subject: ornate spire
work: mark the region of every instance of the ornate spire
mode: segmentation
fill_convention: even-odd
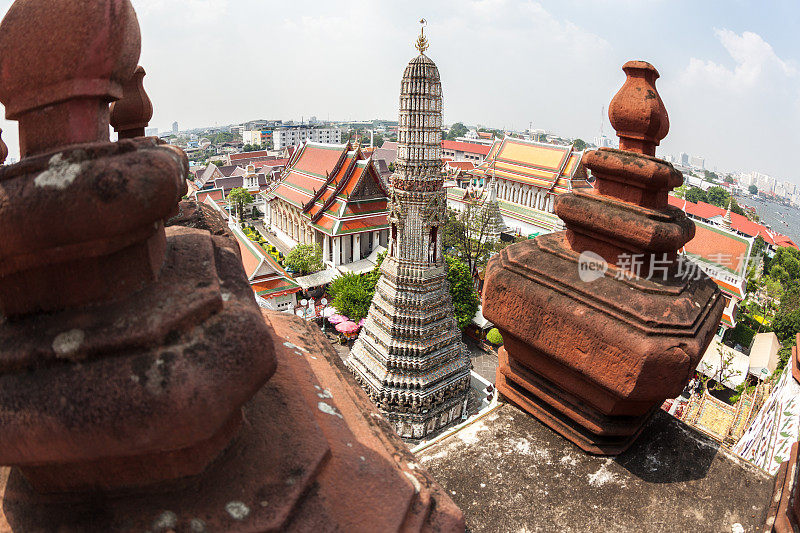
[[[727,210],[724,216],[722,224],[724,228],[730,230],[732,226],[732,220],[731,213],[733,197],[730,196],[728,205]]]
[[[416,49],[423,55],[429,46],[427,39],[424,35],[424,26],[428,23],[424,18],[420,20],[421,28],[421,32],[419,37],[415,45]]]

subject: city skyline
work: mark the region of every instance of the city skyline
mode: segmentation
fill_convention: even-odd
[[[625,79],[620,67],[627,59],[643,59],[653,63],[662,75],[657,85],[671,114],[671,132],[658,154],[688,153],[705,156],[707,168],[762,172],[800,184],[787,155],[800,139],[793,126],[800,118],[795,29],[799,8],[787,2],[770,2],[770,9],[754,2],[686,2],[607,0],[591,3],[574,0],[559,2],[515,2],[508,0],[394,4],[386,2],[298,2],[288,9],[273,1],[188,0],[178,5],[162,0],[133,0],[143,33],[142,64],[149,73],[144,82],[156,109],[151,125],[165,131],[175,120],[185,129],[264,118],[298,119],[315,115],[322,120],[394,119],[399,91],[396,69],[414,54],[410,46],[422,15],[429,21],[430,55],[439,64],[445,84],[444,121],[522,130],[529,126],[591,141],[599,132],[602,120],[605,134],[612,130],[601,110]],[[4,120],[2,126],[12,157],[18,157],[16,124]],[[4,14],[12,1],[0,0],[0,14]],[[780,140],[787,146],[781,151],[774,147]]]

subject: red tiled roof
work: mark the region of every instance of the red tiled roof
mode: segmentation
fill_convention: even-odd
[[[354,232],[360,232],[369,229],[382,229],[388,226],[387,216],[384,214],[367,217],[352,219],[345,219],[338,231],[337,234],[344,234]]]
[[[444,149],[465,152],[479,154],[485,157],[489,153],[491,146],[487,145],[457,141],[445,140],[442,143],[442,148]]]
[[[246,152],[235,154],[230,154],[230,161],[235,161],[243,159],[247,159],[261,157],[266,157],[270,154],[266,151],[254,151],[252,152]]]
[[[751,237],[761,236],[767,244],[778,246],[789,246],[797,249],[798,247],[789,237],[775,232],[758,223],[751,221],[747,217],[735,213],[731,213],[731,227],[736,231]],[[697,204],[669,195],[668,198],[669,204],[683,210],[687,213],[702,219],[708,220],[716,216],[724,216],[727,210],[704,202],[698,202]]]
[[[202,190],[197,192],[196,197],[197,201],[202,202],[207,198],[211,197],[210,198],[216,201],[224,201],[224,194],[222,189],[216,189]]]
[[[474,169],[476,166],[473,162],[465,161],[456,161],[446,160],[445,163],[447,167],[451,168],[465,171]]]
[[[250,285],[254,293],[263,298],[273,298],[297,292],[301,290],[299,286],[282,277],[267,280],[255,282]]]
[[[344,147],[340,145],[335,145],[323,146],[312,143],[307,142],[292,168],[305,172],[319,176],[324,178],[327,172],[331,171],[339,160]]]

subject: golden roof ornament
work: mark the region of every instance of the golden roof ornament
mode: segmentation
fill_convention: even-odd
[[[427,39],[424,35],[424,26],[428,23],[424,18],[420,20],[421,28],[421,32],[419,37],[415,45],[416,49],[423,55],[429,46]]]

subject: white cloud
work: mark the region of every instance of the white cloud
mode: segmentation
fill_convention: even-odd
[[[715,62],[691,58],[688,66],[683,75],[685,83],[701,84],[734,89],[738,91],[747,91],[775,78],[794,78],[797,74],[797,69],[777,56],[771,45],[758,34],[745,31],[741,35],[726,29],[717,29],[714,34],[736,64],[731,68]]]
[[[675,153],[682,151],[704,156],[708,166],[716,166],[721,170],[756,170],[784,178],[796,179],[796,172],[786,152],[795,151],[800,141],[796,126],[800,118],[798,79],[798,70],[791,61],[779,57],[771,45],[761,35],[746,31],[740,34],[726,29],[717,29],[714,34],[729,58],[724,62],[691,58],[682,73],[673,79],[664,79],[660,91],[670,113],[671,131],[662,148],[661,153]]]

